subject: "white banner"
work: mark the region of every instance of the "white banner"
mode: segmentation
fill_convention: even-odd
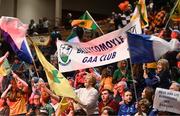
[[[129,58],[129,54],[127,40],[126,31],[134,33],[141,34],[141,26],[139,21],[138,19],[130,23],[125,27],[121,29],[112,32],[99,37],[88,42],[82,43],[70,43],[62,41],[57,41],[58,57],[59,65],[59,69],[61,72],[65,72],[87,68],[100,66],[112,63]]]
[[[180,92],[176,91],[168,90],[166,89],[156,88],[155,96],[154,101],[153,108],[158,109],[160,111],[164,111],[171,112],[175,113],[180,114]]]

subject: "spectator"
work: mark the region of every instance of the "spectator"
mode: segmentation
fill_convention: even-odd
[[[58,28],[59,27],[54,27],[53,30],[50,35],[51,37],[51,43],[50,41],[51,47],[51,53],[49,54],[54,54],[57,50],[56,42],[58,38],[58,40],[62,40],[60,32]]]
[[[131,77],[131,73],[128,69],[128,62],[125,60],[121,61],[119,61],[117,65],[118,69],[115,70],[113,76],[113,82],[112,80],[113,84],[119,83],[117,82],[121,81],[122,78],[125,78],[126,79],[128,83],[132,81]]]
[[[137,105],[138,108],[138,112],[134,115],[137,116],[147,116],[149,112],[150,102],[146,99],[142,99],[138,102],[138,107]]]
[[[65,18],[64,23],[64,25],[66,30],[68,30],[72,28],[71,25],[72,18],[72,14],[70,13],[69,12]]]
[[[180,84],[176,82],[172,82],[171,87],[170,85],[169,90],[178,91],[180,91]]]
[[[49,31],[49,24],[50,26],[49,21],[46,16],[45,18],[44,16],[43,21],[43,33],[48,33]]]
[[[171,33],[171,38],[174,39],[172,38],[177,39],[179,40],[180,38],[180,31],[178,30],[173,30]]]
[[[40,115],[41,115],[45,116],[43,115],[48,116],[55,116],[55,112],[53,107],[52,107],[50,103],[49,105],[50,95],[48,93],[44,92],[41,93],[40,101],[42,105],[40,108]]]
[[[107,106],[111,108],[115,113],[116,115],[118,112],[119,105],[118,102],[116,102],[113,98],[112,92],[109,92],[111,91],[107,89],[103,89],[101,92],[101,97],[102,101],[100,102],[99,102],[98,106],[99,114],[102,114],[103,108],[107,107]]]
[[[119,83],[115,85],[113,90],[114,92],[114,96],[115,100],[119,103],[121,102],[124,96],[125,91],[128,89],[126,81],[121,80],[123,81],[117,82]]]
[[[86,74],[84,69],[80,70],[79,71],[75,76],[75,79],[74,86],[76,89],[84,87],[84,83],[85,77]]]
[[[10,108],[10,115],[25,115],[27,112],[26,106],[28,99],[27,101],[27,96],[28,84],[19,77],[13,72],[12,71],[12,75],[11,84],[9,84],[8,88],[5,90],[1,96],[1,98],[7,98],[7,101]]]
[[[33,35],[35,31],[36,33],[37,29],[37,25],[33,19],[31,19],[30,22],[28,30],[28,34],[31,35]]]
[[[128,3],[129,4],[127,9],[122,11],[122,13],[120,14],[118,14],[120,18],[121,22],[119,26],[118,24],[119,27],[117,28],[122,28],[127,25],[130,21],[131,18],[133,14],[131,10],[131,5]],[[128,2],[130,1],[125,1]]]
[[[135,105],[132,100],[133,100],[133,96],[131,91],[127,90],[125,93],[123,101],[124,102],[120,105],[118,113],[118,116],[127,115],[134,115],[137,111],[136,107],[135,106]]]
[[[96,83],[96,79],[91,75],[88,73],[86,73],[85,78],[84,84],[85,88],[80,88],[75,91],[81,102],[81,103],[78,104],[80,105],[75,108],[75,111],[82,108],[87,112],[87,116],[88,115],[98,114],[97,105],[98,96],[98,92],[94,87]]]
[[[43,34],[43,20],[41,19],[39,19],[39,22],[37,26],[37,30],[38,34]]]
[[[103,108],[102,111],[101,116],[111,116],[116,115],[116,112],[110,107],[107,106]]]
[[[107,68],[106,68],[102,70],[101,80],[99,88],[99,92],[100,91],[104,89],[110,89],[108,90],[113,91],[113,87],[112,78],[111,74],[112,76],[111,70]]]
[[[156,72],[158,77],[159,75],[160,81],[159,87],[162,88],[168,89],[170,85],[170,81],[171,77],[170,78],[169,64],[168,60],[164,59],[160,59],[157,64],[157,71]]]
[[[6,98],[0,98],[0,116],[9,116],[10,110],[9,106],[7,104]]]
[[[35,93],[32,97],[32,101],[31,102],[28,106],[27,110],[28,110],[26,115],[28,116],[32,116],[37,115],[39,114],[41,105],[40,102],[40,94],[39,93]]]
[[[153,104],[154,90],[154,89],[150,87],[146,87],[146,89],[145,87],[141,95],[142,100],[143,99],[147,99],[150,103],[152,106]]]
[[[151,87],[155,89],[157,87],[158,87],[160,80],[158,76],[156,76],[156,74],[155,69],[156,71],[155,67],[147,67],[147,64],[144,64],[144,73],[143,78],[144,76],[146,86]],[[156,67],[156,63],[153,64],[152,62],[151,65],[155,65]]]

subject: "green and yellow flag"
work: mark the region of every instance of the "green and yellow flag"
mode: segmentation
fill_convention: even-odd
[[[74,19],[71,23],[72,26],[77,26],[88,29],[96,30],[98,27],[98,26],[92,17],[87,10],[79,19],[75,20]]]
[[[77,101],[79,101],[79,100],[75,93],[73,89],[70,85],[67,79],[63,76],[61,72],[56,69],[53,65],[49,63],[43,55],[42,53],[36,45],[34,45],[37,56],[43,67],[45,71],[48,81],[49,85],[50,85],[50,89],[55,92],[56,95],[65,97],[72,98]]]
[[[62,98],[59,104],[58,103],[58,107],[56,111],[56,116],[61,116],[61,115],[66,109],[70,107],[70,103],[66,100],[68,99],[63,97]]]
[[[148,27],[149,25],[147,14],[146,3],[145,5],[145,0],[139,0],[138,4],[137,4],[132,17],[131,20],[132,21],[139,17],[140,17],[141,25],[142,28]]]

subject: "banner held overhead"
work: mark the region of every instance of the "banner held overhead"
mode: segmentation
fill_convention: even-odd
[[[100,66],[108,64],[122,60],[126,59],[130,57],[128,49],[127,38],[126,32],[136,33],[137,34],[141,34],[141,26],[139,20],[140,19],[137,19],[128,24],[127,26],[123,28],[104,35],[85,43],[70,43],[62,41],[57,41],[58,55],[59,66],[59,70],[62,72],[66,72],[87,68]]]

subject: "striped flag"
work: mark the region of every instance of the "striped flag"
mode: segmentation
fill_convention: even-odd
[[[145,63],[157,61],[160,57],[169,51],[174,51],[178,49],[179,49],[180,43],[178,40],[173,39],[169,42],[166,41],[158,37],[152,35],[134,34],[128,33],[127,35],[128,37],[129,51],[131,58],[132,63],[138,64],[141,63]]]
[[[138,4],[137,4],[132,17],[131,20],[132,21],[139,17],[140,17],[141,25],[142,28],[148,27],[149,25],[147,14],[146,6],[145,1],[146,0],[139,0]]]

